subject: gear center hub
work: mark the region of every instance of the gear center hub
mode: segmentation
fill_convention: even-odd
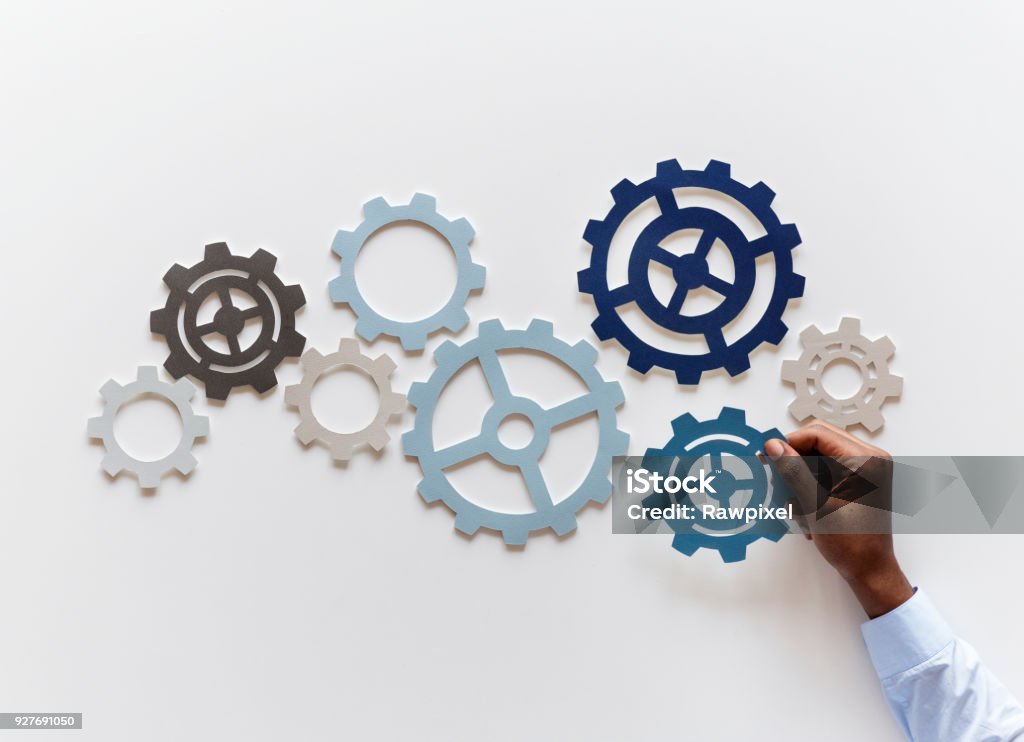
[[[696,254],[686,254],[679,257],[672,270],[673,276],[677,284],[687,289],[694,289],[704,285],[710,273],[710,269],[706,259]]]

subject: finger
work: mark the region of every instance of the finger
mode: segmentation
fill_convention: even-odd
[[[792,448],[802,454],[810,454],[817,453],[822,455],[835,457],[862,454],[866,444],[845,431],[823,422],[814,422],[799,429],[789,434],[787,438]]]
[[[785,441],[778,439],[769,439],[764,446],[764,450],[771,461],[773,470],[787,487],[797,502],[799,511],[805,516],[816,512],[821,488],[813,473],[799,453]]]

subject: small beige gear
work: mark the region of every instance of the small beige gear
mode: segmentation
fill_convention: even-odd
[[[315,349],[308,350],[301,358],[304,374],[300,382],[285,389],[285,403],[298,408],[300,423],[295,429],[296,436],[306,447],[317,440],[328,448],[334,461],[349,461],[358,446],[367,443],[375,450],[380,451],[390,439],[386,426],[391,418],[401,415],[407,405],[405,396],[391,391],[390,376],[397,366],[385,353],[374,359],[361,353],[358,341],[344,337],[339,343],[338,351],[325,356]],[[314,386],[322,376],[332,370],[344,366],[353,367],[368,375],[377,387],[379,395],[378,413],[364,429],[349,433],[341,433],[329,429],[319,422],[313,413],[311,399]]]
[[[889,362],[896,350],[889,337],[883,336],[872,341],[862,334],[859,318],[843,317],[836,331],[825,334],[812,324],[799,335],[804,351],[799,359],[785,361],[782,365],[781,380],[795,385],[797,398],[790,404],[789,411],[800,422],[813,417],[845,429],[860,423],[870,432],[876,432],[885,422],[880,409],[888,399],[900,396],[904,379],[889,372]],[[846,398],[835,398],[823,385],[823,376],[828,366],[837,361],[851,361],[860,371],[862,382],[857,392]]]

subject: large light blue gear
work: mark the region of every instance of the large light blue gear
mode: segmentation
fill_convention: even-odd
[[[771,206],[775,193],[762,182],[749,187],[731,178],[730,164],[713,160],[702,170],[684,170],[675,159],[658,163],[655,177],[638,184],[624,179],[610,190],[615,204],[603,220],[590,220],[583,237],[592,247],[590,265],[578,273],[578,290],[593,296],[598,315],[591,326],[601,340],[616,339],[628,353],[628,366],[645,375],[654,366],[673,370],[679,384],[696,385],[704,372],[722,367],[733,377],[750,368],[749,354],[762,343],[779,344],[788,331],[782,317],[789,301],[804,294],[804,278],[793,271],[792,250],[801,243],[798,231],[794,224],[782,224]],[[609,254],[614,236],[631,213],[653,198],[661,214],[646,226],[630,249],[627,283],[611,287],[608,278]],[[745,207],[762,226],[766,234],[750,241],[734,222],[715,210],[696,206],[680,207],[674,191],[688,187],[720,192]],[[652,346],[639,337],[618,313],[619,308],[634,302],[644,315],[667,332],[693,338],[702,336],[709,350],[701,354],[679,353]],[[768,306],[755,325],[741,337],[727,343],[723,330],[738,317],[751,299],[758,273],[756,259],[770,253],[774,260],[774,282]],[[681,314],[688,294],[705,288],[723,297],[718,307],[699,315]],[[671,270],[676,286],[667,304],[656,296],[650,283],[649,266],[655,262]],[[676,256],[659,243],[674,233],[696,229],[702,234],[693,253]],[[732,258],[734,277],[728,281],[714,274],[706,258],[717,241],[726,246]]]
[[[397,337],[405,350],[422,350],[429,335],[444,328],[456,334],[467,325],[469,318],[464,307],[470,292],[483,289],[486,269],[472,260],[469,248],[475,232],[465,217],[451,221],[438,213],[435,197],[416,192],[409,204],[392,206],[382,196],[363,204],[364,220],[355,231],[338,230],[331,248],[341,259],[340,275],[330,281],[329,290],[333,302],[348,304],[357,316],[356,333],[370,342],[382,334]],[[416,222],[433,228],[449,243],[456,259],[457,279],[453,294],[445,305],[429,317],[413,321],[404,321],[387,318],[369,306],[358,289],[355,278],[355,265],[359,252],[371,235],[386,226],[398,222]]]
[[[406,455],[418,458],[424,476],[417,489],[428,503],[442,500],[455,514],[455,528],[470,536],[482,527],[501,532],[507,545],[524,545],[530,533],[549,527],[560,536],[575,530],[577,513],[590,502],[606,502],[612,490],[608,476],[613,456],[625,455],[630,437],[616,426],[616,409],[625,400],[619,383],[604,380],[594,365],[598,354],[592,345],[584,340],[572,346],[554,336],[551,322],[534,319],[526,330],[506,330],[498,319],[481,322],[478,336],[460,346],[448,340],[434,352],[438,367],[427,382],[415,382],[409,389],[408,400],[417,410],[413,429],[402,437]],[[574,492],[557,503],[553,501],[538,463],[555,428],[596,411],[600,431],[598,447],[588,474]],[[480,365],[495,402],[484,415],[479,435],[437,451],[432,434],[435,411],[444,388],[460,369],[477,360]],[[463,497],[446,477],[444,469],[486,453],[502,464],[520,469],[535,510],[527,513],[503,513],[484,508]],[[524,349],[540,352],[573,369],[589,391],[567,402],[545,409],[533,400],[512,394],[500,362],[498,351]],[[516,449],[506,446],[498,437],[498,427],[510,415],[524,415],[533,425],[534,437],[526,446]]]
[[[663,448],[648,448],[644,458],[644,468],[666,474],[665,466],[669,461],[677,460],[677,471],[686,469],[708,456],[712,470],[717,470],[715,499],[719,500],[722,507],[738,506],[742,503],[730,503],[730,498],[737,492],[751,491],[751,495],[741,506],[775,508],[784,507],[791,494],[776,480],[772,485],[764,467],[757,458],[767,440],[773,438],[784,439],[777,429],[760,431],[747,424],[744,410],[723,406],[718,418],[701,422],[687,412],[672,421],[673,437]],[[715,521],[698,518],[689,520],[679,519],[665,521],[675,530],[672,547],[690,557],[700,548],[717,549],[725,563],[745,560],[747,546],[761,537],[777,542],[788,530],[783,520],[756,521],[743,530],[737,530],[740,524],[729,520]],[[740,457],[751,472],[750,479],[737,479],[726,470],[723,474],[722,455]],[[670,504],[672,496],[662,493],[645,498],[644,506],[664,507]],[[714,530],[722,531],[721,535],[715,535]]]

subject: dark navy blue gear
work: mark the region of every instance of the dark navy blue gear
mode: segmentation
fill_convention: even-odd
[[[801,241],[795,224],[781,224],[771,206],[775,193],[762,182],[749,187],[730,178],[730,165],[712,160],[704,170],[684,170],[676,160],[658,163],[656,177],[639,184],[623,179],[611,191],[615,204],[603,221],[590,220],[583,236],[592,247],[590,266],[578,273],[579,291],[593,295],[599,317],[591,324],[600,340],[616,339],[629,353],[628,365],[642,374],[657,366],[675,371],[679,384],[697,384],[704,371],[723,368],[733,377],[749,369],[749,354],[762,343],[779,344],[788,330],[781,318],[789,300],[803,295],[804,278],[794,272],[791,252]],[[633,211],[654,197],[662,213],[642,231],[629,255],[627,284],[611,288],[607,276],[609,250],[616,231]],[[704,336],[709,351],[702,354],[677,353],[653,347],[637,336],[619,316],[617,309],[632,302],[655,324],[673,333]],[[749,241],[740,228],[721,213],[704,207],[679,207],[674,192],[678,188],[698,188],[722,192],[746,208],[764,228],[765,235]],[[757,275],[756,258],[771,253],[774,259],[775,275],[771,299],[761,319],[743,336],[729,345],[722,329],[738,317],[751,298]],[[713,310],[692,317],[680,313],[690,292],[705,287],[724,298]],[[717,240],[724,244],[732,256],[735,277],[729,282],[711,273],[706,257]],[[667,305],[655,296],[649,277],[651,262],[661,263],[670,270],[677,285]],[[698,230],[701,234],[695,252],[679,256],[659,245],[666,237],[683,230]]]

